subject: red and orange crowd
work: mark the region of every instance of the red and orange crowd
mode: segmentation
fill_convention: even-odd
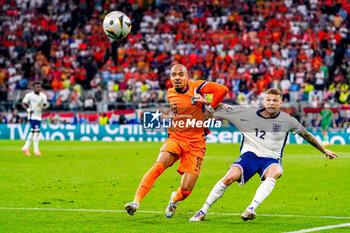
[[[9,101],[15,98],[11,93],[16,90],[30,89],[35,81],[41,81],[53,106],[59,106],[63,103],[68,103],[71,109],[83,107],[86,100],[90,98],[92,102],[106,101],[145,102],[152,98],[155,102],[164,100],[164,93],[171,85],[169,78],[169,68],[172,64],[179,63],[185,64],[190,71],[194,80],[203,79],[217,82],[226,85],[230,91],[226,101],[233,103],[259,105],[260,94],[270,87],[279,87],[284,93],[284,101],[289,102],[304,101],[317,106],[325,101],[342,104],[349,104],[350,64],[350,2],[345,0],[285,0],[281,1],[243,0],[213,0],[209,1],[161,0],[148,1],[136,0],[72,0],[66,1],[22,0],[0,1],[0,101]],[[132,19],[132,32],[124,41],[110,41],[101,27],[103,18],[107,13],[114,10],[124,11]],[[94,95],[101,91],[107,94],[100,96]]]

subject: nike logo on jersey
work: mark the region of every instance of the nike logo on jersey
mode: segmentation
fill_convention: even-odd
[[[239,120],[244,121],[249,121],[246,119],[242,119],[242,118]]]

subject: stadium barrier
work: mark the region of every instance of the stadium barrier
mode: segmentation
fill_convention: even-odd
[[[164,131],[145,131],[141,125],[130,125],[109,125],[87,124],[75,125],[65,124],[43,124],[41,127],[41,140],[45,140],[49,141],[54,140],[59,140],[63,141],[67,140],[92,141],[134,141],[163,142],[167,137],[167,133]],[[211,134],[207,136],[207,143],[239,143],[241,140],[241,134],[235,127],[223,127],[219,128],[211,129]],[[30,124],[0,124],[0,139],[17,140],[25,140],[30,130]],[[338,144],[345,145],[350,144],[350,132],[344,129],[338,130],[336,129],[329,133],[330,144]],[[290,133],[287,142],[293,144],[302,144],[307,142],[303,138],[298,135],[294,135]],[[322,135],[320,129],[309,129],[321,143],[322,141]]]

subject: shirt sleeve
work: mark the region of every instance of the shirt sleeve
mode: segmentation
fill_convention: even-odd
[[[197,81],[195,82],[200,82],[196,92],[200,94],[208,93],[212,93],[213,95],[213,99],[210,105],[211,106],[214,108],[217,107],[218,104],[223,101],[228,91],[228,88],[223,85],[213,82]]]
[[[29,103],[29,98],[30,94],[28,92],[24,97],[22,101],[22,103],[27,104]]]
[[[46,93],[45,95],[43,92],[43,104],[47,105],[48,104],[47,99]]]
[[[240,108],[238,107],[232,107],[232,106],[227,104],[223,104],[223,105],[216,109],[213,114],[215,116],[213,117],[223,118],[229,120],[234,116],[232,115],[237,115],[240,111],[239,112]]]
[[[290,130],[293,134],[294,135],[299,133],[304,129],[303,125],[300,124],[296,118],[290,116],[290,125],[289,132]]]

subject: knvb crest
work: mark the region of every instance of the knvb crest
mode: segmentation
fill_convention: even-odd
[[[143,115],[143,124],[144,128],[149,129],[160,129],[161,127],[161,114],[158,109],[156,112],[144,112]]]

